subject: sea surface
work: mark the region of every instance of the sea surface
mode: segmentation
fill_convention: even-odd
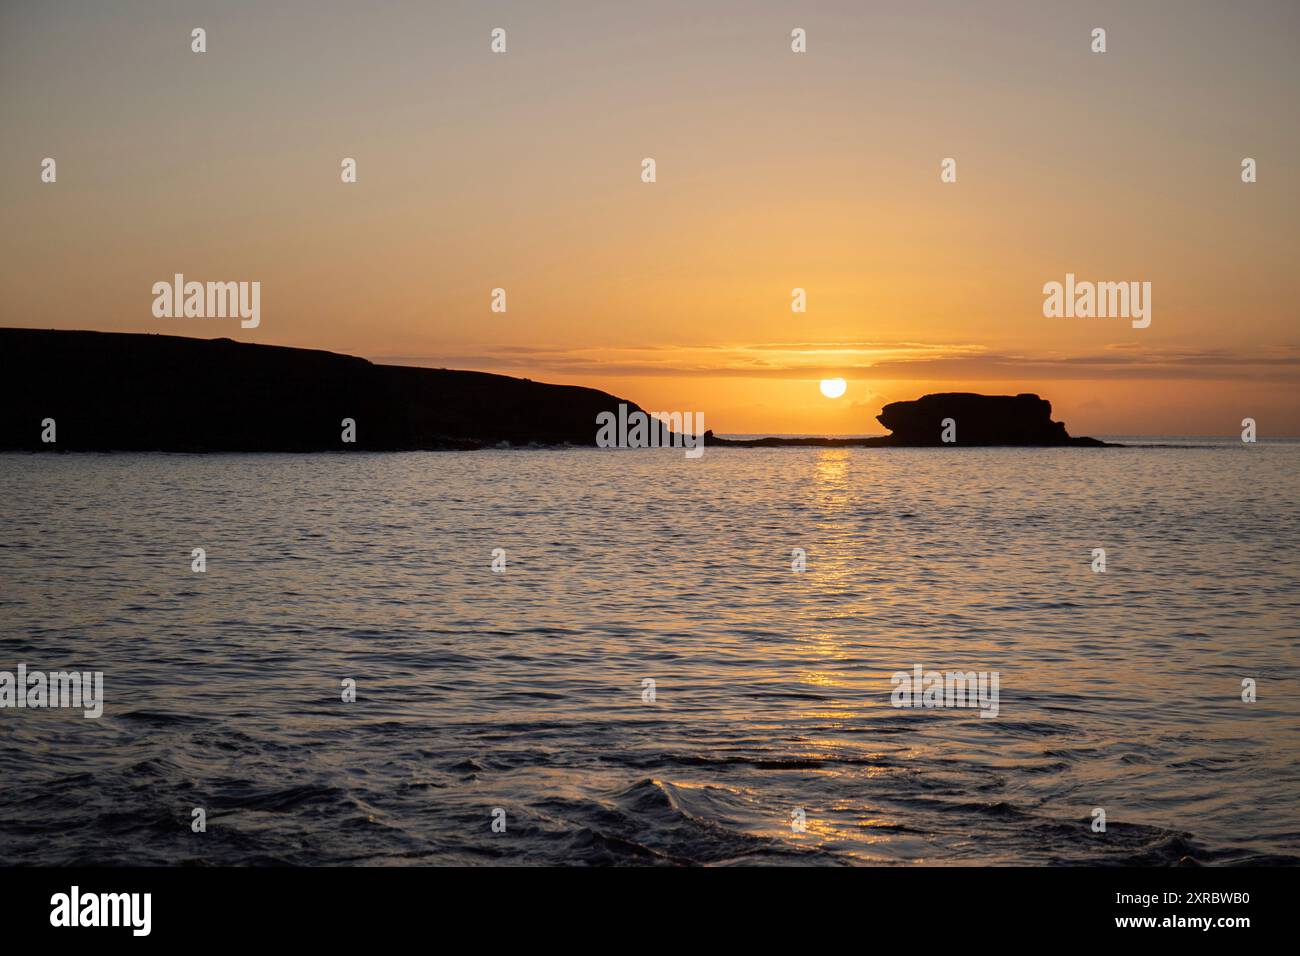
[[[712,449],[694,462],[677,450],[503,450],[451,453],[274,455],[0,454],[0,670],[102,670],[106,702],[98,720],[67,710],[0,709],[0,864],[1273,864],[1300,860],[1300,443],[1140,439],[1141,447],[1094,449]],[[892,674],[923,670],[998,672],[999,711],[892,706]],[[191,571],[191,549],[202,547],[207,571]],[[1257,701],[1242,701],[1242,680],[1256,681]],[[1106,572],[1094,572],[1093,548],[1106,549]],[[206,832],[193,832],[194,809],[206,812]]]

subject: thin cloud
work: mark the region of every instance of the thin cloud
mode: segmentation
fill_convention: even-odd
[[[943,381],[969,381],[1031,377],[1041,379],[1244,379],[1292,382],[1300,379],[1300,346],[1288,345],[1262,348],[1249,352],[1171,347],[1136,349],[1126,343],[1089,354],[1037,354],[991,351],[977,344],[895,342],[799,342],[744,345],[559,348],[542,346],[503,346],[472,353],[431,356],[377,356],[374,362],[532,374],[548,373],[602,377],[685,377],[787,379],[803,380],[824,377]]]

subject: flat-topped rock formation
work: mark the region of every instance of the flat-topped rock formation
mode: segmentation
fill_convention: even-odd
[[[595,445],[597,413],[635,404],[594,389],[550,384],[479,372],[378,365],[364,359],[322,351],[163,335],[0,328],[0,448],[42,450],[268,451],[469,449],[507,444]],[[57,443],[41,443],[42,420],[55,419]],[[342,419],[356,420],[355,444],[342,443]]]
[[[886,436],[859,438],[792,438],[722,439],[707,433],[705,443],[711,446],[766,447],[806,446],[831,447],[897,447],[1044,446],[1105,446],[1104,442],[1091,438],[1069,436],[1063,423],[1051,421],[1051,403],[1036,395],[1023,393],[1015,396],[989,396],[972,393],[936,393],[911,401],[892,402],[884,406],[876,419],[893,433]],[[952,441],[944,442],[945,430],[952,435]]]
[[[1064,423],[1051,421],[1051,403],[1035,394],[1022,393],[1014,396],[990,396],[971,393],[939,393],[926,395],[917,400],[888,403],[876,419],[892,432],[887,443],[893,445],[923,446],[943,444],[944,422],[950,418],[954,424],[955,445],[1014,445],[1037,446],[1068,445],[1105,445],[1094,438],[1073,438],[1067,433]]]

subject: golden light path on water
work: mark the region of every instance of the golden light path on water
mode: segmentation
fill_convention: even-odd
[[[1243,704],[1240,680],[1255,675],[1266,690],[1299,679],[1291,622],[1300,581],[1300,445],[1237,442],[1109,449],[711,448],[697,461],[672,450],[550,450],[398,455],[9,456],[0,472],[6,531],[0,559],[13,660],[91,646],[114,691],[100,721],[51,711],[0,738],[0,762],[14,785],[0,790],[0,844],[12,859],[147,864],[190,859],[187,828],[154,827],[139,798],[184,806],[198,787],[227,813],[210,862],[600,862],[1165,863],[1275,860],[1296,855],[1300,702],[1273,690]],[[999,673],[999,712],[894,707],[892,675],[914,669]],[[511,843],[479,839],[485,806],[508,810]],[[189,572],[190,547],[208,548],[207,574]],[[1089,830],[1094,807],[1107,808],[1106,839]],[[357,703],[339,703],[342,677],[357,679]],[[1090,570],[1095,546],[1109,550],[1108,573]],[[490,570],[496,547],[509,554],[505,572]],[[34,791],[47,795],[38,806],[12,804]],[[42,755],[57,724],[59,753]]]

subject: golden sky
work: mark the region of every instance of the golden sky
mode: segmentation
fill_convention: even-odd
[[[1256,417],[1262,437],[1300,434],[1300,189],[1300,124],[1300,3],[719,2],[319,3],[7,3],[0,7],[0,185],[5,219],[0,251],[0,325],[167,333],[329,349],[389,362],[479,369],[604,389],[655,410],[701,410],[718,433],[878,433],[879,405],[932,391],[1039,392],[1075,434],[1238,434],[1242,417]],[[151,286],[180,272],[188,279],[261,281],[262,324],[243,330],[235,320],[154,318]],[[1126,319],[1044,318],[1042,286],[1070,272],[1090,281],[1150,281],[1152,325],[1135,330]],[[817,380],[841,375],[850,383],[843,399],[823,399]],[[507,29],[508,53],[489,52],[491,28]],[[342,158],[357,158],[358,183],[340,182]],[[1258,183],[1241,183],[1242,158],[1257,159]],[[190,52],[190,30],[207,29],[207,53]],[[807,30],[808,53],[790,52],[792,28]],[[1107,53],[1090,52],[1092,28],[1107,29]],[[40,161],[56,158],[58,182],[40,182]],[[792,288],[807,289],[807,313],[790,311]],[[957,159],[957,183],[939,181],[944,157]],[[489,311],[494,287],[506,288],[508,312]],[[657,182],[640,181],[642,158],[657,160]]]

